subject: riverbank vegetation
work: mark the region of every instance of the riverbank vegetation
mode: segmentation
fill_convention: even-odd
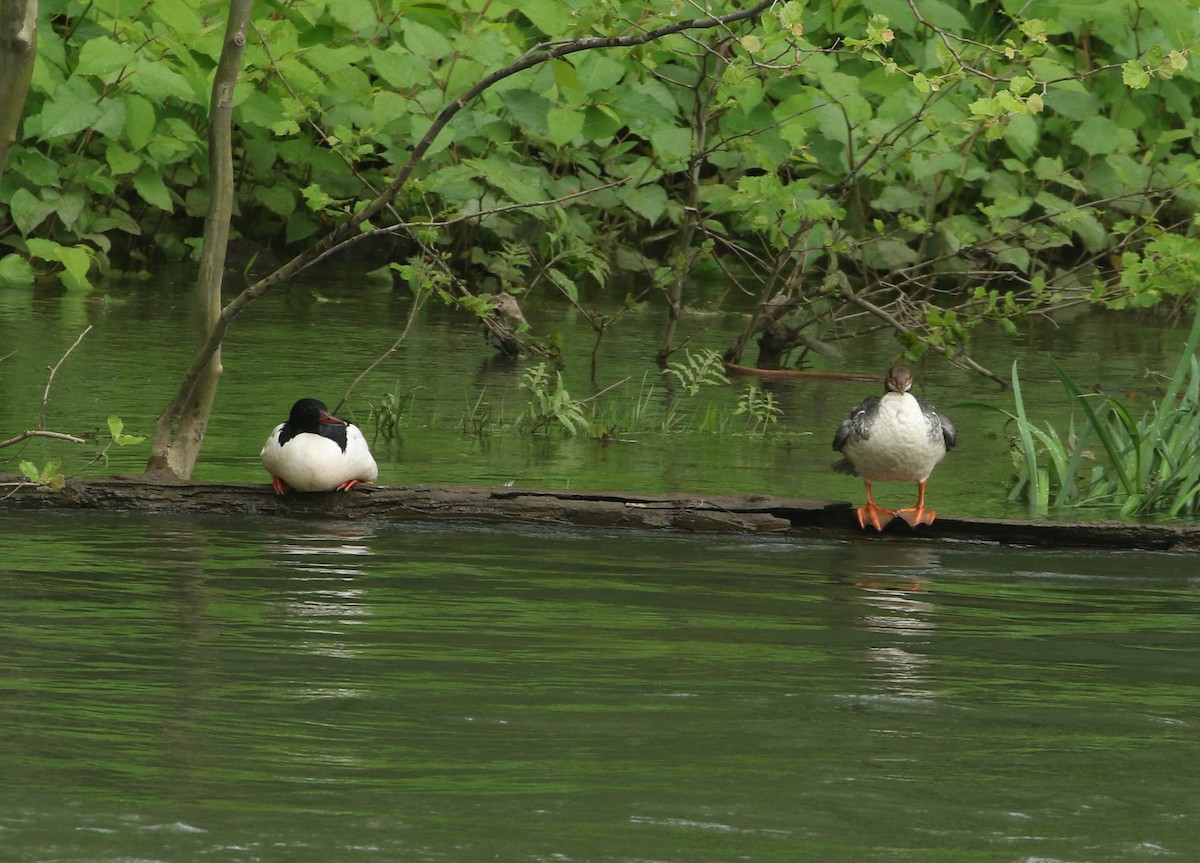
[[[1111,0],[1093,5],[1054,0],[891,0],[870,4],[640,2],[480,2],[476,0],[301,0],[275,5],[187,0],[132,6],[77,0],[1,3],[3,32],[13,32],[14,10],[39,10],[37,65],[1,75],[29,73],[29,91],[16,133],[5,110],[0,141],[16,138],[0,181],[0,284],[21,286],[48,277],[74,293],[93,290],[111,273],[148,273],[164,261],[198,261],[215,220],[231,231],[224,283],[253,283],[224,307],[209,302],[203,348],[158,423],[150,468],[188,476],[207,421],[197,382],[220,374],[218,350],[230,321],[262,293],[335,252],[353,269],[394,268],[396,289],[480,316],[502,346],[556,357],[553,340],[535,341],[514,316],[497,324],[494,297],[503,294],[526,305],[566,299],[593,321],[597,341],[622,318],[591,311],[654,302],[669,310],[660,339],[645,354],[667,369],[689,342],[680,325],[689,306],[734,303],[750,311],[722,358],[769,368],[803,364],[812,353],[836,354],[838,341],[884,328],[911,359],[930,351],[1005,383],[971,356],[971,332],[989,323],[1017,333],[1024,318],[1086,304],[1177,313],[1193,304],[1200,279],[1200,169],[1196,157],[1200,14],[1188,0]],[[544,408],[525,418],[526,427],[582,426],[546,368]],[[743,412],[762,430],[774,413],[767,394],[747,398]],[[227,120],[232,138],[212,137]],[[179,441],[191,454],[170,456]]]
[[[255,9],[234,109],[237,170],[234,268],[259,273],[336,225],[388,183],[442,109],[485,77],[547,45],[592,38],[598,45],[537,64],[477,94],[428,149],[403,193],[367,227],[385,231],[345,253],[352,258],[419,262],[420,284],[469,286],[444,291],[451,302],[504,289],[532,303],[549,293],[576,299],[595,290],[658,298],[682,312],[692,276],[709,274],[759,301],[747,337],[762,337],[761,358],[776,363],[811,340],[836,338],[873,326],[893,327],[907,349],[962,352],[975,325],[1081,302],[1141,307],[1188,297],[1195,291],[1197,186],[1197,11],[1185,0],[1145,3],[891,2],[880,5],[776,3],[733,25],[677,33],[629,48],[601,44],[700,14],[686,3],[501,3],[297,2]],[[134,7],[60,0],[42,5],[39,51],[21,134],[1,186],[0,277],[11,284],[54,273],[69,289],[83,290],[112,270],[147,270],[161,260],[197,259],[209,195],[206,141],[211,76],[222,49],[225,4],[188,0]]]

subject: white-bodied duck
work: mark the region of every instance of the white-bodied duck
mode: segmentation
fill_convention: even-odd
[[[357,426],[331,415],[323,401],[311,398],[299,399],[292,407],[288,421],[275,427],[261,451],[261,461],[272,477],[277,495],[289,492],[345,491],[361,482],[373,482],[378,476],[378,468],[363,434]]]
[[[907,367],[898,364],[891,367],[885,380],[883,396],[870,396],[860,403],[841,424],[833,441],[833,449],[844,457],[832,466],[835,471],[862,477],[866,486],[867,504],[856,509],[859,523],[864,529],[868,523],[879,530],[897,515],[913,526],[933,523],[937,513],[925,507],[926,482],[935,467],[956,442],[956,430],[950,421],[925,400],[911,393],[912,375]],[[878,506],[872,497],[872,482],[905,481],[918,483],[918,499],[915,506],[894,511]]]

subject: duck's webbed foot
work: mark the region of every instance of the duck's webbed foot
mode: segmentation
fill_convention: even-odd
[[[289,486],[279,477],[273,475],[273,486],[274,490],[277,495],[283,495],[289,493],[291,490]]]
[[[897,513],[894,511],[877,505],[871,500],[867,505],[857,508],[856,512],[859,525],[864,529],[869,524],[880,532],[886,524],[893,520]]]
[[[896,514],[914,528],[922,524],[931,525],[936,517],[936,512],[925,507],[925,501],[926,483],[921,481],[918,485],[918,501],[914,507],[898,509]]]
[[[927,525],[931,525],[934,521],[936,517],[936,512],[921,506],[904,508],[895,511],[895,515],[905,521],[912,527],[916,527],[923,524]]]

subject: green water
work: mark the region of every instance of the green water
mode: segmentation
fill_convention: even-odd
[[[1194,557],[1030,552],[898,542],[848,543],[487,527],[403,525],[0,511],[0,857],[5,863],[131,861],[598,861],[985,861],[1093,863],[1198,858],[1200,846],[1200,587]]]
[[[406,342],[361,383],[343,412],[371,432],[370,411],[388,392],[405,394],[400,440],[374,442],[383,484],[449,483],[649,492],[741,493],[862,502],[862,483],[830,472],[832,435],[851,407],[879,386],[823,381],[773,387],[782,415],[770,435],[747,434],[745,419],[733,414],[747,385],[742,379],[679,402],[680,429],[692,428],[709,405],[726,421],[723,433],[622,433],[628,443],[605,446],[590,438],[532,437],[486,423],[484,434],[464,433],[464,417],[515,418],[528,397],[517,386],[528,359],[515,369],[496,365],[474,321],[437,307],[423,315]],[[0,439],[37,425],[49,368],[89,324],[95,327],[58,370],[44,414],[47,428],[79,434],[106,433],[106,417],[121,415],[130,434],[148,434],[186,367],[195,335],[189,284],[115,284],[91,297],[0,287]],[[334,405],[356,377],[397,340],[409,312],[408,296],[383,282],[334,280],[327,274],[267,296],[238,317],[229,333],[223,356],[225,368],[212,421],[195,475],[198,480],[266,482],[257,452],[297,397],[315,395]],[[1184,334],[1145,317],[1092,314],[1066,322],[1032,324],[1020,339],[979,332],[973,353],[980,363],[1006,374],[1019,358],[1030,415],[1066,426],[1065,399],[1046,357],[1052,352],[1083,385],[1154,386],[1146,370],[1172,369]],[[954,408],[959,402],[987,402],[1011,409],[1011,399],[991,382],[936,359],[918,369],[919,387],[959,425],[959,446],[938,469],[930,484],[930,505],[946,514],[973,516],[1024,515],[1024,508],[1008,505],[1006,482],[1013,470],[1007,431],[996,415]],[[640,403],[661,414],[667,396],[653,361],[664,318],[654,306],[624,316],[600,343],[595,381],[590,375],[591,330],[576,310],[560,305],[528,305],[533,330],[564,339],[564,382],[577,399],[609,388],[602,399],[616,413],[629,415]],[[679,331],[691,349],[725,350],[745,321],[741,312],[690,314]],[[0,471],[15,471],[17,460],[62,460],[68,475],[82,469],[99,444],[76,447],[36,440],[0,452]],[[881,373],[898,352],[896,340],[882,333],[845,346],[845,358],[819,360],[826,369]],[[142,471],[149,452],[147,444],[111,450],[108,461],[86,469],[93,474]],[[882,484],[876,490],[885,506],[911,504],[915,488]]]

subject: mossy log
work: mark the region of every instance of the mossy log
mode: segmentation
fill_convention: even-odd
[[[851,503],[789,499],[758,495],[633,494],[496,487],[488,488],[441,485],[401,486],[359,486],[349,492],[275,495],[269,484],[241,484],[149,481],[145,478],[121,476],[68,480],[60,491],[51,491],[0,476],[8,491],[0,491],[0,510],[67,508],[276,517],[448,521],[496,521],[590,527],[750,533],[784,532],[805,533],[833,538],[884,541],[953,541],[1039,547],[1188,551],[1200,549],[1200,525],[1159,524],[1109,521],[1068,522],[969,518],[942,514],[933,525],[913,529],[898,519],[880,532],[859,529]]]

